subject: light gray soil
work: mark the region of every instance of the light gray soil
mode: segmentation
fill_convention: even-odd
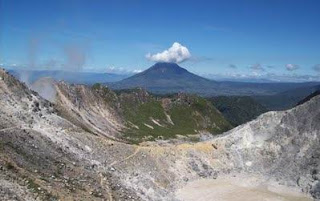
[[[271,187],[263,185],[254,185],[246,184],[246,181],[243,180],[237,181],[231,178],[227,179],[203,179],[194,181],[189,183],[184,187],[178,190],[176,195],[179,200],[190,201],[311,201],[311,198],[307,197],[303,194],[297,192],[292,189],[285,188],[282,186],[275,186]]]

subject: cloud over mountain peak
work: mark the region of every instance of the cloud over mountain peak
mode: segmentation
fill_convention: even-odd
[[[154,54],[148,53],[146,56],[147,59],[152,61],[159,62],[165,62],[180,63],[187,60],[191,57],[191,55],[187,47],[184,46],[177,42],[174,42],[172,46],[169,49],[165,50],[162,52]]]

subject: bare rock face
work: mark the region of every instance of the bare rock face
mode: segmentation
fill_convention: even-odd
[[[124,128],[124,124],[122,118],[118,114],[116,110],[116,105],[112,105],[111,103],[115,103],[115,96],[114,92],[104,93],[98,90],[93,90],[89,87],[82,85],[70,85],[63,82],[55,83],[57,94],[55,102],[61,115],[66,118],[70,120],[75,124],[90,132],[103,135],[109,138],[114,139],[120,135],[120,131]],[[108,94],[109,96],[105,98],[105,94]]]
[[[245,172],[263,174],[266,178],[273,179],[288,186],[297,186],[305,192],[311,192],[316,195],[319,181],[318,175],[320,166],[320,152],[318,148],[320,145],[320,95],[306,103],[293,109],[282,112],[269,112],[260,116],[260,117],[253,121],[238,127],[218,138],[213,141],[217,147],[223,147],[224,151],[230,159],[232,169],[238,169]]]
[[[50,102],[45,100],[9,75],[5,71],[0,71],[0,197],[6,200],[176,200],[175,192],[189,182],[203,178],[212,179],[223,177],[235,178],[250,177],[258,178],[258,182],[275,182],[280,185],[297,189],[319,200],[320,188],[320,149],[319,135],[320,131],[320,96],[316,96],[309,101],[293,109],[282,112],[268,112],[253,120],[211,140],[197,143],[185,143],[177,144],[149,142],[138,145],[131,145],[112,140],[104,134],[96,135],[81,128],[76,121],[67,120],[65,114],[61,114],[56,111]],[[62,85],[57,88],[60,104],[69,109],[77,111],[81,117],[73,117],[81,123],[94,119],[90,125],[95,125],[99,130],[101,121],[112,125],[108,127],[116,130],[119,122],[111,113],[105,114],[105,119],[96,119],[95,114],[103,111],[109,106],[95,99],[96,94],[92,94],[83,87],[75,87],[70,90],[75,93],[86,94],[87,99],[78,100],[71,97],[65,98],[64,88],[70,85]],[[86,107],[88,101],[95,104],[102,110],[92,110]],[[80,109],[74,106],[79,103]]]

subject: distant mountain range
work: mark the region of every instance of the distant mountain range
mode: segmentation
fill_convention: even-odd
[[[142,72],[117,82],[106,84],[114,89],[124,89],[140,87],[152,92],[161,94],[181,92],[194,93],[205,96],[232,95],[273,95],[297,88],[302,87],[310,87],[320,85],[320,83],[313,82],[303,83],[255,83],[243,82],[213,81],[194,74],[174,63],[157,63],[146,70]]]
[[[119,81],[131,75],[126,75],[109,73],[105,73],[83,72],[76,72],[57,70],[25,70],[15,69],[13,70],[9,70],[9,73],[20,79],[20,80],[25,82],[27,81],[31,83],[32,83],[41,78],[46,77],[50,77],[58,81],[62,80],[68,82],[68,83],[79,84],[89,84],[110,82],[114,82]]]
[[[19,69],[9,70],[9,73],[20,79],[22,81],[32,83],[44,77],[50,77],[58,81],[62,80],[72,84],[85,84],[92,85],[96,83],[103,83],[113,89],[122,89],[143,88],[155,94],[168,94],[182,92],[201,95],[206,97],[219,96],[252,96],[256,101],[269,110],[281,110],[290,108],[294,106],[300,101],[307,96],[320,88],[320,82],[294,83],[261,83],[243,82],[217,81],[211,80],[194,74],[174,63],[162,63],[155,64],[148,69],[140,73],[131,76],[109,73],[77,72],[72,72],[56,70],[27,70]]]

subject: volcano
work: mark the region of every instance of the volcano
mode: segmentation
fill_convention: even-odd
[[[159,92],[164,91],[168,92],[168,90],[173,92],[182,91],[196,91],[200,90],[204,88],[211,88],[215,86],[217,82],[202,77],[194,74],[174,63],[169,63],[161,62],[155,64],[148,69],[142,72],[121,81],[117,82],[113,85],[114,88],[121,89],[140,87],[145,88],[148,90],[155,91]]]
[[[202,96],[235,95],[240,96],[267,95],[274,95],[280,93],[286,92],[286,91],[302,87],[310,88],[320,84],[315,82],[301,83],[255,83],[241,82],[219,81],[210,80],[190,72],[184,68],[175,63],[160,62],[155,64],[146,70],[142,72],[117,82],[109,83],[105,83],[110,87],[114,89],[122,89],[143,88],[150,92],[158,94],[176,93],[180,92],[197,94]],[[309,92],[298,98],[298,100],[306,96]]]

